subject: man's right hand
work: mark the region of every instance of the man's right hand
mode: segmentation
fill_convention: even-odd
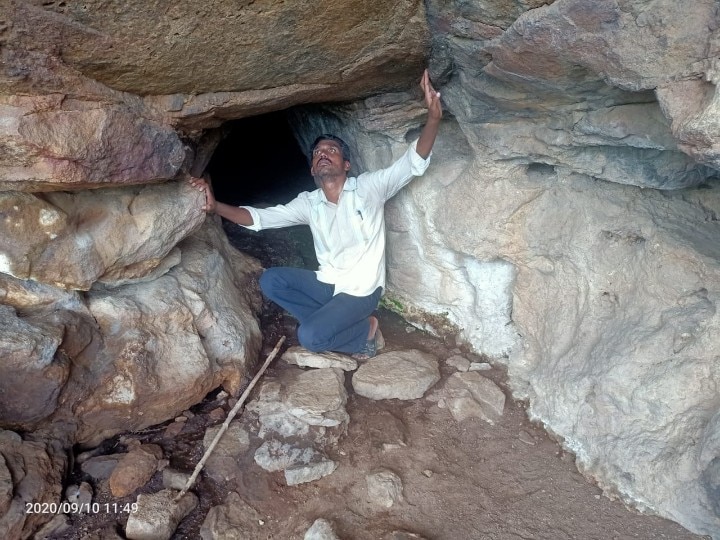
[[[215,213],[217,204],[212,191],[211,187],[205,179],[201,178],[190,177],[190,184],[195,188],[203,192],[205,196],[205,203],[202,208],[205,211],[209,213]]]

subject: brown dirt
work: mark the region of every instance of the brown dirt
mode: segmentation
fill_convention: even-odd
[[[448,411],[425,399],[373,401],[353,394],[350,384],[347,408],[351,418],[346,435],[327,454],[340,465],[334,473],[318,481],[293,487],[286,486],[281,473],[266,473],[251,460],[259,441],[255,441],[244,463],[243,476],[221,485],[202,475],[194,490],[202,504],[184,520],[173,539],[196,539],[209,507],[222,503],[229,489],[236,491],[265,518],[258,539],[300,539],[316,518],[327,518],[342,539],[378,540],[399,529],[416,533],[430,540],[603,539],[701,539],[671,521],[639,513],[603,496],[599,488],[579,473],[571,456],[538,425],[528,421],[524,403],[508,399],[502,418],[495,426],[473,419],[457,424]],[[218,405],[211,396],[192,410],[195,414],[178,437],[163,437],[165,425],[106,442],[102,453],[120,452],[128,437],[161,444],[172,467],[191,471],[201,456],[204,428],[211,423],[207,414]],[[406,323],[394,314],[381,310],[379,319],[390,350],[414,348],[432,353],[443,360],[459,352],[453,345],[419,331],[408,332]],[[368,500],[365,476],[379,467],[393,470],[402,478],[404,501],[382,510]],[[121,533],[128,514],[104,511],[97,514],[70,516],[71,530],[54,538],[63,539],[83,538],[109,527]],[[266,355],[282,333],[288,335],[288,346],[295,344],[294,322],[272,306],[267,305],[263,317]],[[93,501],[103,504],[134,502],[135,495],[116,501],[101,484]],[[504,368],[497,366],[483,374],[497,383],[509,397]],[[153,492],[161,489],[160,472],[141,492]],[[267,374],[271,376],[288,367],[281,361],[274,361]],[[443,380],[455,371],[441,362]],[[69,481],[85,480],[77,467]],[[395,449],[383,449],[383,443],[397,443]],[[485,360],[466,354],[473,361]]]

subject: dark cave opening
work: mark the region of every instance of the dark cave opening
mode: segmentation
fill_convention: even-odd
[[[285,110],[228,122],[221,127],[225,135],[213,154],[207,168],[211,178],[216,199],[228,204],[264,207],[290,202],[299,192],[315,190],[315,185],[309,170],[309,162],[294,136]],[[264,267],[277,266],[291,266],[315,270],[317,266],[311,234],[307,225],[255,232],[230,222],[223,220],[223,226],[231,243],[238,249],[260,260]]]
[[[309,163],[293,134],[285,112],[279,111],[228,122],[221,128],[227,133],[216,149],[208,166],[217,199],[228,204],[267,205],[286,203],[300,192],[316,189],[309,171]]]

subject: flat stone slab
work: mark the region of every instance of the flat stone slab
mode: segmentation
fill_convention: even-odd
[[[374,400],[387,399],[395,399],[406,400],[422,398],[427,390],[440,380],[438,360],[434,355],[417,350],[405,350],[389,352],[379,355],[363,364],[353,376],[352,381],[353,388],[357,394]]]
[[[505,394],[494,382],[476,372],[465,373],[456,373],[449,377],[439,395],[445,402],[456,421],[460,422],[468,418],[475,417],[486,421],[492,425],[503,415],[505,400]]]
[[[257,450],[254,457],[256,463],[262,468],[268,471],[284,471],[286,481],[288,485],[295,485],[316,480],[332,473],[338,467],[335,462],[327,458],[320,452],[311,447],[305,448],[300,448],[288,443],[275,440],[265,441]]]
[[[331,436],[330,432],[318,428],[342,428],[350,419],[345,407],[347,400],[344,371],[336,368],[326,368],[307,370],[292,368],[285,372],[281,380],[268,380],[263,382],[258,390],[257,397],[247,405],[247,410],[257,414],[260,425],[259,436],[264,438],[271,433],[284,437],[316,437],[321,431],[323,440]],[[312,427],[314,433],[309,433]]]
[[[315,353],[299,346],[290,347],[280,358],[289,364],[296,365],[303,367],[320,368],[338,368],[344,371],[354,371],[358,366],[357,361],[351,357],[336,353],[331,352]]]

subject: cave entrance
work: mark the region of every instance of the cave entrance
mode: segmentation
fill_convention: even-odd
[[[309,162],[294,136],[286,111],[279,111],[228,122],[223,125],[224,137],[217,147],[207,167],[217,200],[234,205],[246,205],[265,207],[290,202],[299,192],[315,190],[315,185],[309,170]],[[312,236],[307,226],[301,226],[255,232],[223,220],[223,226],[232,244],[237,248],[259,259],[264,266],[291,266],[315,270],[317,265],[312,242]]]

